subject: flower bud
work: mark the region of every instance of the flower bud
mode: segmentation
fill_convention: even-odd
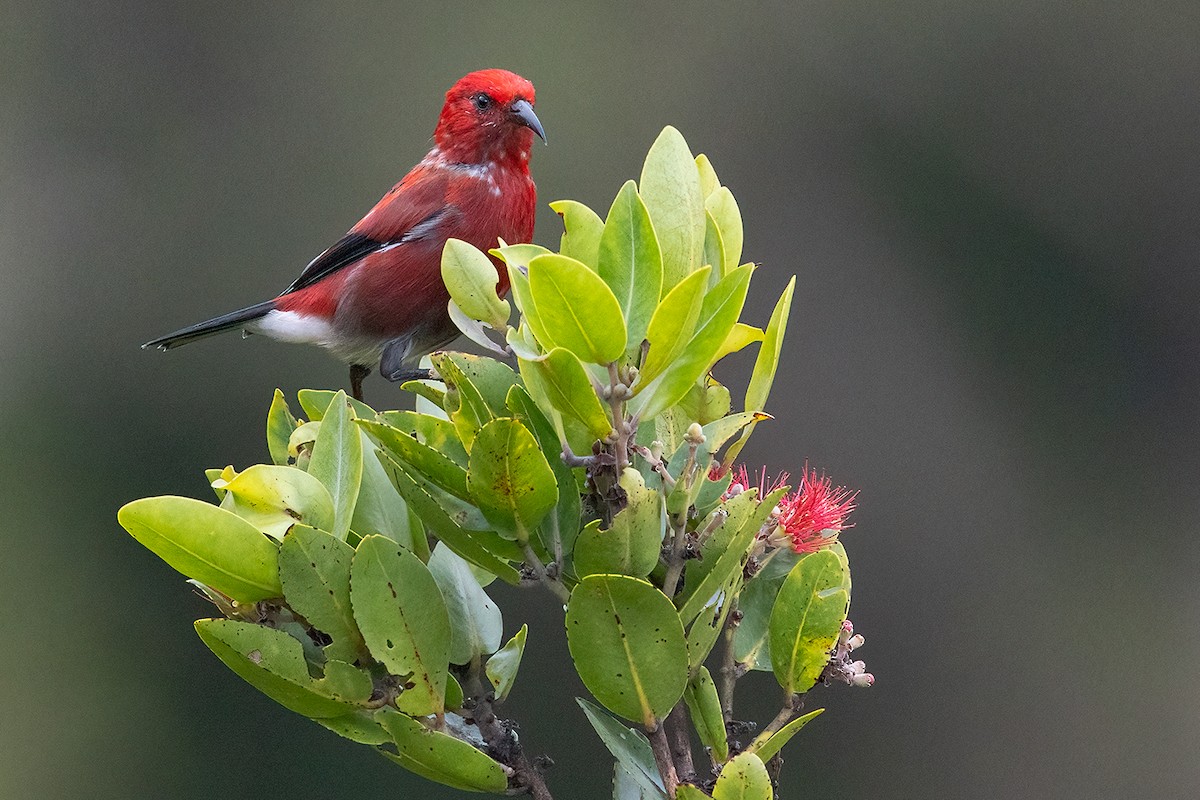
[[[704,443],[706,439],[703,433],[702,428],[698,422],[693,422],[688,428],[686,434],[686,438],[689,443],[699,445]]]
[[[847,647],[849,651],[854,651],[865,644],[865,638],[860,634],[856,634],[847,640]]]
[[[851,663],[849,666],[850,671],[856,676],[866,674],[866,666],[864,661],[859,660]]]
[[[865,673],[854,676],[851,682],[851,685],[856,687],[865,688],[872,686],[874,682],[874,678],[872,674],[868,673]]]

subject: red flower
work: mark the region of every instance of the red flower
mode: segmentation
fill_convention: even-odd
[[[781,511],[777,519],[778,528],[791,539],[792,549],[799,553],[814,552],[836,540],[838,534],[853,524],[845,522],[846,517],[856,508],[855,501],[858,493],[841,486],[835,487],[827,476],[818,474],[814,469],[810,472],[806,462],[803,475],[796,490],[785,496],[779,503]]]

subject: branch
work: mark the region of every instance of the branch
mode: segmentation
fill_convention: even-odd
[[[475,702],[470,715],[493,756],[513,769],[516,786],[526,789],[534,800],[554,800],[541,774],[527,758],[517,736],[513,733],[510,725],[496,717],[493,707],[494,697],[490,691],[484,691],[480,675],[481,667],[480,660],[477,656],[471,663],[469,673],[469,684]]]
[[[692,745],[689,729],[689,718],[687,708],[683,702],[679,702],[669,715],[666,721],[674,761],[677,767],[678,776],[681,783],[693,783],[697,777],[693,760]]]
[[[658,769],[663,780],[668,798],[674,798],[679,781],[671,753],[671,748],[666,736],[664,725],[660,722],[653,731],[648,731],[649,739]]]
[[[735,683],[738,677],[734,656],[734,634],[740,614],[737,608],[737,598],[731,600],[732,605],[726,619],[725,628],[723,635],[724,645],[722,656],[722,664],[719,670],[721,680],[718,689],[721,705],[723,719],[727,727],[733,720],[733,703]]]
[[[629,427],[626,423],[624,411],[626,400],[629,394],[628,388],[620,379],[617,362],[610,362],[608,366],[610,385],[608,389],[608,398],[612,413],[614,429],[617,433],[617,440],[614,447],[614,454],[616,461],[616,469],[619,476],[623,469],[629,466]]]
[[[671,515],[670,521],[671,527],[671,547],[668,559],[667,569],[663,581],[663,592],[670,598],[674,598],[675,592],[685,564],[684,551],[687,537],[686,530],[686,512],[683,514]]]
[[[527,562],[534,572],[537,579],[565,603],[570,600],[570,592],[560,580],[549,575],[545,567],[532,548],[527,539],[522,545],[522,549]]]
[[[796,704],[797,695],[790,694],[785,697],[784,705],[773,720],[766,726],[760,734],[756,737],[755,741],[765,741],[791,721],[795,715],[798,708]]]

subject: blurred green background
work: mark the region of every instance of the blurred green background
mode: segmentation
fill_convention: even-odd
[[[570,196],[603,211],[664,124],[675,124],[737,194],[746,220],[746,256],[760,263],[747,316],[761,324],[790,274],[799,274],[797,301],[771,406],[778,421],[760,428],[747,460],[797,472],[805,460],[861,492],[855,527],[843,537],[855,568],[854,619],[878,684],[871,691],[817,690],[808,702],[830,710],[788,748],[786,797],[1194,797],[1200,794],[1198,519],[1200,155],[1200,7],[1193,3],[921,2],[907,3],[441,4],[0,3],[0,416],[5,420],[0,485],[4,516],[0,592],[0,796],[8,798],[455,797],[265,700],[217,662],[190,630],[207,605],[115,524],[115,508],[134,497],[170,493],[207,497],[202,468],[265,460],[264,418],[273,388],[340,387],[345,369],[319,351],[229,336],[165,355],[137,350],[148,337],[275,294],[425,153],[444,90],[469,69],[503,65],[532,79],[551,146],[537,149],[533,166],[542,202]],[[528,613],[532,640],[510,708],[529,749],[553,753],[560,797],[607,798],[609,762],[570,698],[583,689],[568,669],[559,613],[541,592],[499,591],[510,633]],[[767,675],[741,689],[743,715],[770,718],[777,694]],[[559,224],[543,204],[535,239],[556,243]],[[366,400],[384,408],[398,392],[374,378]],[[750,364],[733,359],[718,376],[737,386]]]

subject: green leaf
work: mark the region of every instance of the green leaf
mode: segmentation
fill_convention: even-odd
[[[699,175],[702,197],[707,198],[720,187],[720,181],[708,157],[704,153],[696,156],[695,162]]]
[[[815,684],[828,661],[846,616],[848,596],[843,584],[845,578],[843,564],[836,554],[826,549],[805,556],[793,568],[781,587],[772,611],[769,624],[769,638],[772,664],[777,680],[788,694],[804,693]]]
[[[598,252],[604,224],[598,215],[585,205],[571,200],[552,201],[549,205],[563,220],[564,230],[560,245],[560,252],[564,255],[575,259],[592,269],[597,262]]]
[[[718,361],[733,353],[738,352],[753,343],[763,341],[765,335],[763,330],[756,327],[744,324],[739,322],[734,326],[715,356],[714,362]]]
[[[609,751],[630,774],[644,790],[660,798],[665,798],[665,793],[651,747],[645,736],[639,731],[628,728],[582,697],[575,699]]]
[[[267,435],[268,449],[273,463],[277,465],[287,465],[289,460],[288,443],[291,435],[298,426],[298,422],[292,414],[282,391],[277,388],[267,415]]]
[[[799,555],[788,549],[782,549],[774,552],[753,578],[746,585],[739,598],[739,610],[743,615],[734,635],[734,656],[736,661],[751,670],[771,671],[768,624],[778,592],[791,569],[799,559]]]
[[[392,410],[379,413],[379,420],[406,434],[465,468],[468,460],[467,452],[458,438],[453,423],[446,419],[427,414],[403,410]]]
[[[379,745],[392,742],[391,736],[375,721],[374,717],[370,712],[360,711],[348,715],[312,720],[322,726],[352,741],[370,745]]]
[[[711,750],[714,759],[719,762],[728,760],[729,754],[726,730],[720,701],[715,684],[707,668],[700,666],[696,674],[689,682],[684,697],[694,727],[702,744]]]
[[[645,161],[639,182],[641,196],[650,213],[663,255],[663,289],[669,290],[698,267],[704,239],[705,213],[699,174],[693,157],[684,138],[675,128],[668,126],[663,130],[650,149]]]
[[[695,332],[687,345],[665,371],[644,387],[631,405],[633,411],[643,418],[652,417],[676,403],[686,395],[688,391],[710,368],[721,347],[733,329],[741,312],[746,297],[752,266],[746,265],[735,270],[720,282],[705,296]]]
[[[532,294],[526,267],[519,268],[509,263],[510,285],[514,299],[521,312],[521,320],[542,347],[551,347],[552,338],[537,310],[536,303]],[[510,344],[510,349],[514,349],[512,342],[512,335],[506,337]]]
[[[465,529],[417,481],[412,467],[403,464],[381,451],[378,456],[381,463],[399,492],[426,527],[458,555],[513,585],[520,584],[520,574],[508,561],[521,559],[521,553],[508,541],[491,531],[473,531]]]
[[[529,261],[536,256],[552,252],[543,246],[530,243],[522,243],[520,244],[506,245],[491,249],[489,253],[501,259],[507,266],[522,270],[527,270]]]
[[[534,434],[540,448],[545,453],[559,489],[559,498],[553,514],[547,517],[539,528],[542,540],[547,552],[553,554],[561,550],[567,557],[571,554],[579,529],[581,509],[581,499],[573,469],[565,464],[561,457],[555,456],[561,449],[560,440],[551,424],[524,387],[514,387],[510,392],[506,404],[512,413],[520,417]]]
[[[369,535],[360,542],[352,561],[351,596],[355,620],[372,655],[394,675],[409,676],[408,687],[397,700],[397,707],[408,713],[422,715],[441,712],[443,708],[451,638],[450,622],[443,598],[429,569],[415,556],[386,537]]]
[[[471,494],[488,520],[498,527],[515,532],[519,542],[526,541],[529,534],[557,503],[558,490],[554,474],[533,435],[521,422],[513,418],[499,418],[491,421],[480,430],[470,454],[467,482]]]
[[[793,276],[785,289],[776,305],[769,323],[764,332],[764,338],[757,357],[745,398],[745,406],[748,411],[764,410],[776,371],[778,367],[783,338],[786,330],[795,284],[795,276]],[[731,445],[722,462],[727,466],[731,465],[738,456],[756,427],[756,423],[748,427],[737,442]]]
[[[676,789],[675,800],[711,800],[710,796],[692,784],[679,784]]]
[[[337,392],[326,390],[302,389],[298,393],[298,399],[302,408],[308,416],[310,421],[321,421],[324,415]],[[346,398],[358,419],[373,419],[376,415],[375,410],[355,398]]]
[[[699,529],[712,531],[701,546],[701,558],[687,563],[685,587],[676,598],[681,618],[686,623],[694,617],[741,566],[754,533],[748,524],[758,507],[756,490],[750,490],[731,498],[700,523]]]
[[[463,791],[484,792],[501,794],[506,791],[508,783],[506,773],[500,764],[468,743],[442,732],[431,730],[409,716],[387,709],[377,715],[378,720],[391,735],[397,749],[396,754],[380,748],[381,754],[412,772],[425,778]]]
[[[363,469],[363,451],[360,431],[353,423],[355,417],[344,392],[338,391],[323,416],[308,468],[308,474],[318,479],[329,491],[334,506],[334,522],[329,530],[336,538],[344,540],[349,530],[362,481]]]
[[[663,539],[663,531],[661,493],[646,487],[643,477],[635,468],[625,468],[619,482],[627,496],[627,506],[614,516],[610,528],[604,531],[590,525],[578,536],[574,553],[575,572],[581,577],[593,574],[621,574],[642,578],[647,576],[658,563]]]
[[[458,382],[468,382],[490,411],[492,416],[500,416],[506,412],[506,400],[508,391],[519,382],[517,375],[511,367],[493,358],[452,351],[445,351],[434,355],[431,360],[440,373],[448,371],[458,378]]]
[[[713,791],[713,800],[771,800],[774,796],[771,780],[764,763],[755,753],[743,752],[725,764],[718,778]]]
[[[784,745],[810,721],[821,714],[826,709],[820,708],[806,714],[793,720],[772,735],[768,736],[761,735],[754,740],[748,750],[757,754],[764,762],[768,761],[781,750]]]
[[[280,540],[292,525],[301,523],[327,530],[333,529],[335,516],[332,498],[320,480],[295,467],[264,465],[254,465],[239,473],[231,480],[220,479],[217,483],[226,492],[220,507],[243,518],[265,534]]]
[[[702,426],[704,442],[697,446],[695,461],[699,476],[706,476],[710,460],[715,453],[740,430],[755,421],[757,415],[749,412],[726,416]],[[668,462],[668,471],[678,479],[686,477],[683,472],[687,462],[690,448],[686,442],[678,447]],[[698,491],[700,487],[696,485],[694,490]]]
[[[672,709],[683,693],[687,678],[687,648],[682,626],[671,602],[661,591],[646,581],[622,575],[593,575],[582,579],[572,592],[566,616],[568,645],[578,673],[589,690],[608,710],[651,728]]]
[[[376,456],[379,448],[362,431],[363,451],[363,473],[359,493],[350,527],[360,537],[371,534],[385,535],[420,554],[428,551],[424,542],[424,535],[412,521],[406,504],[393,485]]]
[[[562,346],[578,355],[582,360],[598,364],[606,364],[620,359],[625,349],[627,339],[625,325],[620,306],[611,289],[598,275],[576,260],[556,254],[535,257],[530,263],[529,274],[530,290],[542,324],[551,341],[542,341],[547,347]]]
[[[350,593],[351,562],[355,551],[350,545],[326,532],[296,524],[285,538],[279,550],[279,577],[288,606],[313,626],[332,638],[332,643],[324,647],[327,658],[353,663],[364,653],[364,644],[353,616]]]
[[[734,601],[741,589],[743,579],[741,572],[735,572],[721,588],[711,596],[687,629],[687,642],[689,657],[689,669],[693,675],[704,662],[721,634]]]
[[[445,698],[445,708],[453,710],[461,710],[465,699],[462,687],[453,674],[448,674]]]
[[[793,276],[778,301],[765,332],[765,336],[757,358],[746,395],[746,410],[764,410],[778,365],[783,340],[787,325],[795,284],[795,276]]]
[[[179,572],[204,584],[241,603],[250,603],[282,595],[277,563],[277,545],[252,525],[231,512],[192,498],[164,496],[141,499],[127,504],[118,511],[117,520],[134,538]]]
[[[503,702],[514,684],[522,658],[527,636],[527,625],[523,624],[520,630],[501,648],[488,658],[485,669],[488,680],[492,684],[497,702]]]
[[[449,357],[449,353],[438,353],[431,357],[432,364],[444,382],[445,388],[444,407],[450,420],[453,424],[465,449],[469,450],[479,429],[495,416],[483,393],[462,368],[459,361]]]
[[[663,796],[660,790],[651,791],[644,788],[639,782],[636,775],[619,762],[614,764],[613,789],[613,800],[657,800]]]
[[[539,360],[522,362],[521,369],[535,371],[548,398],[556,409],[583,424],[593,438],[602,439],[612,433],[612,425],[607,412],[595,390],[582,363],[574,353],[562,347],[556,347]]]
[[[724,262],[728,270],[740,263],[743,244],[743,226],[740,210],[731,191],[725,187],[720,187],[707,196],[705,203],[707,213],[719,230],[724,252]]]
[[[334,718],[351,714],[371,697],[372,683],[367,674],[345,663],[332,661],[326,663],[326,679],[313,679],[309,674],[301,643],[283,631],[246,622],[223,619],[201,619],[194,623],[196,631],[202,640],[228,667],[254,687],[290,710],[312,718]]]
[[[491,339],[487,331],[491,326],[487,323],[475,320],[471,318],[461,310],[453,299],[447,302],[447,310],[450,320],[459,331],[471,341],[494,354],[504,358],[511,354],[508,350]]]
[[[656,308],[649,324],[647,336],[649,349],[638,379],[633,388],[636,394],[671,365],[687,345],[693,335],[706,295],[711,268],[700,268],[669,291]]]
[[[495,652],[500,646],[503,624],[500,610],[477,582],[466,561],[455,554],[446,546],[439,544],[432,552],[428,566],[440,590],[450,617],[453,621],[449,654],[450,663],[463,665],[471,662],[474,657]]]
[[[716,221],[711,214],[706,213],[705,235],[701,257],[701,264],[711,266],[713,270],[709,281],[713,284],[728,273],[729,267],[725,260],[725,249],[720,231]]]
[[[418,470],[435,485],[455,496],[469,501],[472,497],[467,484],[467,473],[465,469],[438,450],[402,430],[384,423],[360,420],[357,424],[387,451]]]
[[[499,277],[496,267],[486,255],[467,242],[450,237],[446,242],[441,259],[441,274],[452,301],[468,318],[486,323],[494,329],[502,330],[507,323],[510,313],[509,303],[498,296],[496,289],[499,282]]]
[[[662,256],[650,217],[633,181],[628,181],[619,192],[610,209],[599,245],[597,271],[614,293],[625,319],[627,331],[627,348],[636,352],[645,337],[650,318],[658,304],[662,287]]]

